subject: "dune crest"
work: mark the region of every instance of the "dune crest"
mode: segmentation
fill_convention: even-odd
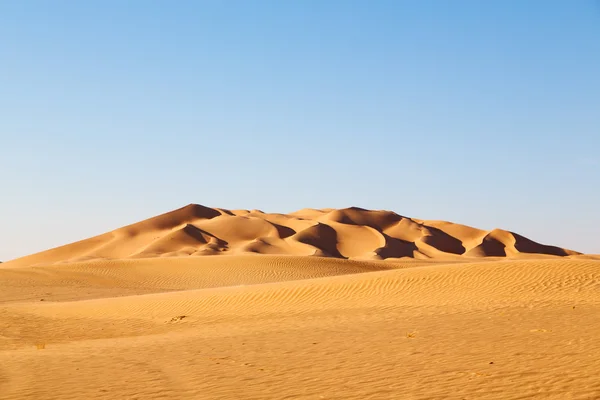
[[[449,222],[414,219],[388,211],[371,211],[359,208],[303,210],[288,214],[267,213],[259,210],[230,210],[191,205],[78,242],[1,264],[0,271],[0,398],[8,400],[37,399],[60,400],[86,398],[109,400],[117,398],[172,399],[436,399],[457,398],[491,400],[510,398],[599,399],[600,345],[597,338],[600,295],[600,257],[540,244],[515,233],[499,229],[488,231]]]
[[[442,259],[494,257],[523,257],[529,254],[556,256],[575,256],[581,253],[559,247],[540,244],[515,233],[499,229],[487,231],[449,222],[420,220],[403,216],[390,211],[376,211],[353,207],[342,209],[305,209],[289,214],[266,213],[259,210],[228,210],[191,204],[179,209],[87,239],[7,262],[5,266],[23,266],[108,259],[167,257],[233,254],[268,254],[329,257],[368,260],[379,260],[405,258]]]

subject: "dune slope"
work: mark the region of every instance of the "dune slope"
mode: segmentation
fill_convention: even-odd
[[[0,267],[0,398],[8,400],[131,399],[428,399],[552,399],[600,399],[600,343],[597,339],[600,326],[600,257],[538,243],[500,228],[488,231],[449,222],[413,219],[388,211],[371,211],[358,208],[313,210],[307,209],[288,214],[271,214],[258,210],[230,210],[191,205],[85,240],[3,263]]]
[[[111,259],[220,255],[258,254],[312,256],[373,260],[404,258],[443,259],[494,257],[521,257],[529,254],[559,256],[578,255],[576,251],[540,244],[512,232],[498,229],[487,231],[448,222],[411,219],[389,211],[372,211],[354,207],[345,209],[303,210],[288,214],[270,214],[255,210],[236,210],[214,209],[195,204],[191,205],[88,239],[7,262],[2,267],[13,267],[94,260]]]
[[[294,260],[312,260],[306,277],[328,265],[354,265],[340,272],[363,272],[266,283],[244,286],[211,287],[171,292],[162,290],[195,275],[198,288],[203,285],[191,267],[178,267],[180,276],[165,284],[166,274],[153,267],[134,266],[146,260],[129,260],[120,273],[118,265],[105,264],[109,279],[122,280],[108,299],[103,292],[86,300],[40,301],[36,299],[7,299],[0,308],[0,392],[2,399],[75,399],[79,398],[210,399],[236,398],[255,399],[599,399],[600,343],[597,339],[600,307],[600,261],[591,260],[555,259],[495,261],[447,264],[413,262],[412,268],[376,271],[378,263],[274,256],[264,270],[298,268]],[[67,276],[93,269],[89,279],[80,276],[79,287],[98,285],[103,267],[90,263],[74,266],[30,267],[5,269],[13,281],[51,289],[62,280],[42,279],[34,274],[49,274],[52,268]],[[135,274],[132,268],[140,268],[139,287],[154,287],[154,293],[125,296]],[[213,262],[227,257],[205,257]],[[218,274],[213,274],[213,283],[219,284]],[[246,259],[268,260],[260,255]],[[222,267],[223,276],[232,272]],[[164,262],[182,262],[180,258]]]

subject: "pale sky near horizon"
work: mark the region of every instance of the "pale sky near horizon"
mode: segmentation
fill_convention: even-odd
[[[176,1],[23,1],[0,1],[0,260],[6,260],[89,237],[192,203],[225,208],[257,208],[269,212],[289,212],[295,209],[358,206],[371,209],[387,209],[414,218],[450,220],[484,229],[504,228],[540,242],[600,254],[600,4],[596,1]]]

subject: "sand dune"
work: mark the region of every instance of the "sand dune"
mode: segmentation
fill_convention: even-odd
[[[147,398],[206,399],[240,398],[247,399],[522,399],[599,399],[600,343],[596,340],[600,307],[600,262],[592,260],[544,259],[441,264],[429,262],[407,261],[406,268],[376,271],[382,263],[299,257],[241,256],[122,261],[122,267],[110,261],[49,267],[4,268],[1,280],[54,290],[55,285],[79,274],[77,284],[72,283],[74,293],[100,285],[102,279],[115,290],[108,299],[103,292],[84,300],[77,298],[52,301],[5,299],[0,310],[0,391],[3,399]],[[211,283],[228,285],[239,266],[251,260],[265,260],[264,271],[302,269],[297,260],[314,260],[304,266],[306,275],[319,274],[320,278],[254,284],[167,292],[167,287],[203,287],[202,273],[185,263],[206,259]],[[124,296],[136,285],[140,288],[151,288],[155,293]],[[158,265],[161,260],[165,266],[179,263],[171,277]],[[260,266],[256,263],[241,280],[260,274]],[[334,274],[321,273],[329,267]]]
[[[211,208],[192,204],[185,207],[85,240],[8,262],[6,266],[23,266],[105,259],[193,256],[253,253],[279,255],[318,256],[368,260],[392,259],[405,257],[427,259],[453,259],[457,256],[470,258],[493,257],[518,257],[529,254],[541,254],[557,256],[566,256],[580,254],[571,250],[539,244],[515,233],[498,229],[487,231],[448,222],[411,219],[389,211],[371,211],[358,208],[313,210],[307,209],[289,214],[270,214],[257,210],[230,210]]]
[[[376,271],[427,265],[428,261],[410,261],[393,263],[353,261],[332,258],[316,259],[294,256],[243,255],[239,256],[161,258],[87,261],[66,264],[26,267],[0,268],[0,280],[2,287],[0,294],[0,302],[31,301],[60,301],[184,290],[247,285],[308,279],[338,275],[356,274]]]
[[[229,210],[192,205],[95,237],[1,264],[0,272],[0,398],[8,400],[35,399],[417,399],[600,399],[600,344],[598,338],[600,303],[600,257],[537,243],[515,233],[498,229],[487,231],[449,222],[412,219],[390,212],[358,209],[306,209],[288,214],[269,214],[259,210]]]

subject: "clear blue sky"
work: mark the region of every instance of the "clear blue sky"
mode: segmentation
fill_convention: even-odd
[[[287,212],[306,207],[342,207],[354,205],[374,209],[389,209],[416,218],[449,220],[487,229],[498,227],[518,232],[535,240],[600,254],[600,3],[596,1],[332,1],[23,1],[0,1],[0,261],[98,234],[190,203],[229,208],[257,208],[273,212]]]

